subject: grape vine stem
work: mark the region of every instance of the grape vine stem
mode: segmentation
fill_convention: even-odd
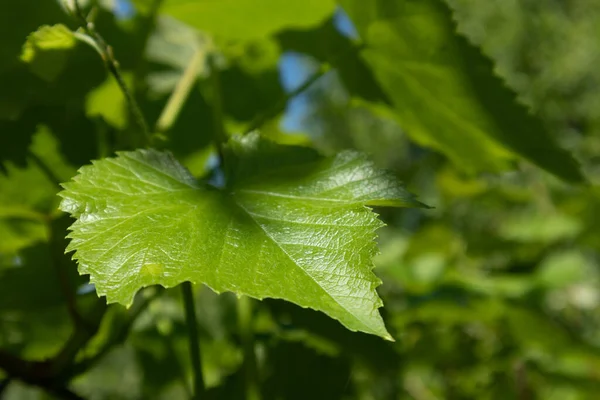
[[[144,136],[147,144],[152,144],[152,137],[140,107],[128,87],[121,71],[119,64],[114,55],[113,50],[95,28],[94,24],[87,19],[80,5],[78,0],[74,0],[74,14],[78,19],[81,26],[87,35],[93,42],[93,46],[98,51],[108,70],[116,80],[120,89],[125,97],[131,113],[135,119]]]
[[[155,133],[163,134],[171,129],[196,82],[200,70],[205,57],[205,50],[198,46],[188,65],[161,113],[155,127]]]
[[[288,102],[304,92],[331,70],[331,65],[324,63],[319,66],[319,68],[299,86],[284,96],[270,109],[261,114],[253,120],[247,128],[244,134],[247,134],[258,129],[271,119],[284,110]]]

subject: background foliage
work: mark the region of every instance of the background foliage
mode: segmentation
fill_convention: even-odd
[[[598,157],[600,145],[600,6],[593,0],[450,0],[306,1],[107,0],[83,2],[97,29],[109,43],[148,125],[162,137],[157,146],[168,148],[194,175],[219,185],[223,179],[213,142],[223,132],[234,134],[260,128],[261,135],[279,142],[311,146],[328,155],[350,148],[367,152],[375,163],[394,172],[430,209],[376,209],[387,226],[378,231],[381,254],[376,257],[376,273],[382,280],[383,317],[394,342],[347,330],[326,316],[276,299],[251,303],[251,322],[240,321],[240,302],[231,293],[218,295],[198,284],[195,294],[207,398],[297,399],[593,399],[600,389],[599,236],[596,226],[600,204]],[[131,308],[105,304],[64,251],[70,218],[58,210],[60,183],[69,181],[80,167],[121,150],[135,150],[143,143],[140,125],[95,49],[76,35],[79,22],[56,1],[15,0],[4,2],[0,16],[0,253],[0,395],[8,399],[82,398],[93,399],[187,398],[192,372],[181,293],[150,288],[139,293]]]

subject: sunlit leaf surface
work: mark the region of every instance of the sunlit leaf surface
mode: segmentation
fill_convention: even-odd
[[[75,250],[81,274],[89,274],[100,295],[106,295],[108,301],[130,305],[135,293],[142,287],[155,284],[171,287],[185,281],[204,283],[218,292],[229,291],[258,298],[282,298],[300,305],[322,311],[339,320],[349,329],[367,332],[389,338],[378,311],[382,304],[375,289],[381,281],[372,273],[372,257],[376,253],[375,232],[382,224],[366,205],[415,206],[420,205],[387,172],[376,169],[364,156],[354,152],[344,152],[331,159],[322,158],[312,149],[279,145],[252,136],[231,141],[226,157],[232,164],[230,185],[222,191],[197,182],[171,155],[153,150],[120,153],[117,158],[104,159],[82,169],[73,182],[65,184],[61,208],[78,219],[72,226],[70,251]]]
[[[162,8],[164,12],[198,29],[213,35],[229,38],[240,39],[256,38],[273,33],[285,27],[298,27],[313,26],[319,23],[332,14],[335,8],[335,2],[331,0],[289,0],[285,1],[273,0],[195,0],[166,0]]]

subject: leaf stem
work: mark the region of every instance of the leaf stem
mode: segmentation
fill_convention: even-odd
[[[311,86],[328,72],[331,70],[330,64],[322,63],[316,72],[312,74],[308,79],[297,88],[292,91],[281,98],[279,100],[274,106],[257,117],[252,121],[245,131],[244,135],[249,133],[259,128],[282,111],[284,110],[288,102],[292,99],[306,91]]]
[[[196,400],[200,399],[205,390],[204,382],[202,372],[202,368],[199,338],[193,294],[192,285],[189,281],[182,284],[182,290],[185,312],[189,343],[189,349],[194,377],[194,389],[192,398]]]
[[[252,299],[247,296],[240,296],[237,301],[238,327],[243,349],[244,357],[244,361],[243,365],[246,395],[246,400],[261,400],[258,378],[256,356],[254,348],[254,339],[252,321]]]
[[[155,127],[155,133],[165,133],[172,127],[185,103],[195,83],[204,59],[205,51],[199,46],[189,63],[162,111]]]
[[[108,45],[102,36],[97,32],[93,23],[89,21],[83,12],[78,0],[74,0],[75,16],[78,18],[83,29],[94,43],[95,47],[99,52],[108,70],[116,80],[120,89],[125,97],[131,113],[135,119],[144,136],[147,145],[152,144],[152,138],[146,122],[140,107],[126,84],[118,62],[114,56],[112,47]]]
[[[39,168],[52,184],[56,186],[60,190],[62,190],[61,184],[61,180],[43,160],[36,154],[32,151],[28,151],[28,156],[31,161]]]

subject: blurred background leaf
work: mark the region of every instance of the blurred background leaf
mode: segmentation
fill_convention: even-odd
[[[600,167],[600,5],[594,1],[424,0],[328,1],[266,1],[101,0],[81,2],[111,47],[152,128],[195,57],[198,61],[189,94],[160,146],[168,148],[199,178],[218,182],[219,167],[212,143],[217,127],[213,74],[218,74],[222,101],[221,113],[228,133],[239,133],[261,120],[261,134],[283,143],[298,143],[331,155],[350,147],[369,153],[374,162],[394,173],[433,210],[376,210],[388,226],[379,231],[380,254],[374,271],[382,280],[383,318],[397,342],[391,343],[347,331],[323,315],[276,300],[253,303],[254,347],[260,386],[265,399],[595,399],[600,389],[600,233]],[[43,360],[56,354],[75,331],[66,295],[71,292],[82,315],[92,312],[97,296],[62,250],[68,220],[56,211],[58,182],[68,181],[83,164],[135,146],[136,123],[94,48],[66,40],[53,50],[43,49],[38,35],[48,30],[73,31],[78,27],[58,1],[11,0],[2,5],[0,16],[0,312],[0,348],[29,360]],[[75,392],[89,399],[187,398],[192,381],[180,292],[169,291],[156,297],[121,338],[134,309],[109,307],[98,332],[75,356],[78,364],[107,347],[106,353],[68,385]],[[245,390],[244,351],[237,320],[236,297],[196,287],[196,303],[208,398],[243,398]],[[2,395],[9,399],[47,399],[53,396],[18,381],[10,381]],[[590,185],[572,186],[547,173],[575,182],[585,175]],[[317,81],[299,95],[295,90],[314,76]],[[71,288],[65,294],[60,282],[65,276]]]

